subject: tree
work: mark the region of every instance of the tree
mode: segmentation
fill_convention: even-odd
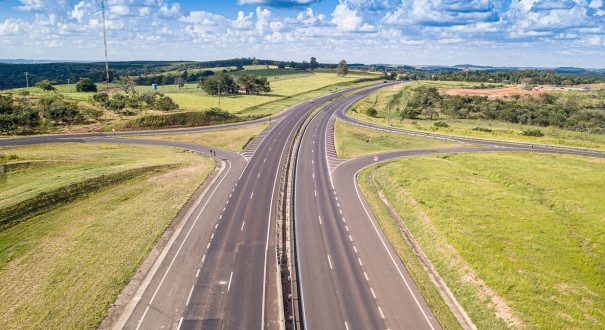
[[[69,125],[73,124],[80,114],[80,111],[77,107],[76,103],[72,103],[58,100],[56,100],[47,107],[43,109],[53,121],[57,124],[61,122]]]
[[[239,85],[244,88],[247,95],[250,92],[269,92],[271,91],[269,83],[267,77],[256,76],[247,74],[239,77],[238,80]]]
[[[209,77],[202,78],[198,84],[198,86],[208,94],[211,95],[218,95],[218,84],[220,84],[220,89],[221,95],[225,93],[233,93],[237,91],[237,85],[233,76],[224,73],[220,73],[220,74]]]
[[[170,111],[178,109],[179,106],[169,97],[167,96],[161,96],[156,99],[154,106],[156,110],[157,109],[163,111]]]
[[[176,85],[180,88],[184,87],[185,83],[185,80],[181,77],[176,77],[174,80],[175,85]]]
[[[58,90],[52,85],[57,83],[55,82],[57,81],[50,81],[47,79],[45,79],[35,84],[35,87],[39,88],[45,91],[54,91]]]
[[[310,67],[313,72],[316,68],[320,67],[319,66],[319,63],[317,61],[315,57],[311,57],[310,62]]]
[[[339,76],[346,76],[348,73],[348,68],[347,63],[345,60],[341,60],[338,65],[338,69],[337,74]]]
[[[256,59],[252,62],[252,65],[257,66],[258,66],[260,62]]]
[[[97,92],[97,87],[95,83],[89,78],[80,78],[76,85],[76,91],[79,92]]]
[[[119,77],[118,82],[120,86],[120,90],[121,89],[127,94],[131,93],[135,93],[135,81],[131,77],[126,75],[123,75]]]

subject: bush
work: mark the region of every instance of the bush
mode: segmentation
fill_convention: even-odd
[[[80,79],[76,84],[76,91],[79,92],[97,92],[97,87],[95,83],[89,78],[80,78]]]
[[[155,101],[154,106],[154,108],[163,111],[170,111],[178,109],[179,105],[174,102],[170,97],[166,96],[161,96]]]
[[[370,107],[365,110],[365,114],[371,117],[376,117],[378,112],[377,111],[374,107]]]
[[[445,128],[450,127],[445,121],[436,121],[435,123],[434,121],[434,126],[437,127],[441,127]]]
[[[217,108],[213,108],[207,111],[187,112],[182,112],[164,115],[148,115],[133,119],[122,125],[114,128],[119,129],[123,129],[127,130],[132,129],[154,129],[174,127],[182,127],[203,126],[224,123],[231,123],[240,121],[240,118],[226,111]]]
[[[488,128],[476,127],[475,128],[471,129],[475,131],[486,132],[493,132],[493,130]]]
[[[537,129],[526,129],[521,132],[520,135],[525,136],[529,136],[540,137],[544,136],[544,134],[541,130]]]

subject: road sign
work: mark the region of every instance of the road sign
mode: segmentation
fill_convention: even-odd
[[[378,156],[374,156],[373,158],[374,162],[378,162],[379,158]]]

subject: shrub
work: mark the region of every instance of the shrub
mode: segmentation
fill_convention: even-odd
[[[525,136],[529,136],[540,137],[544,136],[544,134],[541,130],[537,129],[524,129],[520,134],[520,135]]]
[[[370,107],[365,110],[365,114],[371,117],[376,117],[378,112],[377,111],[374,107]]]
[[[80,78],[80,79],[76,84],[76,91],[79,92],[97,92],[97,87],[95,83],[89,78]]]
[[[435,123],[434,121],[434,126],[437,127],[441,127],[446,128],[450,126],[444,121],[436,121]]]
[[[155,129],[171,127],[181,127],[204,126],[214,124],[238,122],[241,119],[231,113],[217,108],[213,108],[207,111],[187,112],[182,112],[164,115],[148,115],[133,119],[122,125],[115,128],[117,129]]]
[[[155,108],[162,111],[170,111],[178,109],[179,105],[174,102],[170,97],[166,96],[159,96],[155,102],[154,107]]]
[[[476,127],[475,128],[471,129],[475,131],[486,132],[493,132],[493,130],[488,128]]]

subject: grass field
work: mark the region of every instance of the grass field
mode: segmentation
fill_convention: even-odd
[[[334,140],[337,153],[339,158],[352,158],[366,154],[383,152],[395,150],[446,147],[451,147],[462,146],[458,144],[452,142],[418,137],[393,133],[388,133],[381,131],[360,127],[355,125],[336,120]]]
[[[603,328],[605,324],[605,257],[605,195],[601,192],[605,182],[605,160],[572,156],[513,153],[486,153],[482,154],[463,154],[406,158],[383,166],[375,174],[376,181],[457,298],[479,328],[525,327],[530,328]],[[362,183],[366,176],[360,175]]]
[[[0,233],[0,328],[8,329],[23,328],[96,328],[120,291],[128,282],[157,240],[182,206],[213,169],[213,161],[185,151],[170,148],[97,144],[53,144],[4,148],[0,152],[20,157],[8,163],[30,161],[47,164],[31,167],[21,172],[8,172],[6,186],[0,187],[3,198],[2,205],[6,205],[13,193],[27,199],[28,190],[47,191],[61,184],[135,167],[157,164],[176,164],[177,166],[163,171],[146,174],[91,194],[39,216],[28,219]],[[24,186],[29,179],[34,185]]]
[[[391,109],[389,125],[396,127],[454,135],[524,142],[550,144],[600,149],[605,149],[605,135],[593,134],[567,130],[551,127],[538,127],[491,120],[471,119],[439,119],[433,120],[421,118],[415,119],[405,119],[400,122],[399,114]],[[387,125],[387,103],[396,92],[402,89],[406,92],[417,86],[431,86],[439,89],[448,88],[470,88],[481,85],[477,83],[445,82],[428,82],[424,81],[400,85],[385,89],[370,95],[359,101],[348,111],[349,115],[360,120]],[[518,135],[524,130],[529,128],[541,130],[545,135],[541,137],[531,137]],[[364,109],[374,105],[378,113],[376,117],[370,117],[364,113]],[[450,127],[435,127],[434,124],[437,120],[446,122]],[[492,133],[472,130],[477,127],[491,129]],[[569,94],[569,97],[583,97]]]
[[[195,143],[214,147],[238,152],[243,150],[247,143],[254,138],[259,135],[262,131],[268,127],[269,123],[260,123],[262,124],[251,125],[243,127],[220,130],[215,130],[206,132],[174,134],[163,134],[144,136],[137,136],[137,138],[172,141]]]
[[[283,69],[266,69],[262,67],[251,67],[238,73],[254,73],[267,76],[271,85],[272,92],[264,94],[250,94],[222,95],[220,99],[220,108],[233,113],[245,119],[251,116],[274,114],[292,105],[307,99],[345,88],[372,83],[366,82],[353,84],[352,81],[362,78],[367,79],[378,75],[362,72],[352,71],[345,77],[339,77],[334,70],[324,70],[315,73],[294,71]],[[35,87],[30,87],[29,102],[36,102],[41,96],[60,95],[69,100],[76,100],[81,109],[103,110],[102,114],[97,120],[87,117],[84,122],[71,126],[65,125],[49,126],[44,128],[43,133],[61,133],[98,131],[105,127],[119,124],[143,115],[156,114],[161,114],[165,112],[154,110],[135,111],[131,109],[117,113],[107,109],[101,109],[90,101],[92,93],[76,93],[74,84],[68,85],[56,85],[57,92],[47,92]],[[159,85],[157,91],[172,98],[179,106],[179,111],[206,110],[219,106],[219,97],[207,95],[198,88],[196,83],[190,83],[181,88],[171,85]],[[152,91],[151,86],[136,86],[136,92],[141,93]],[[120,86],[112,82],[108,87],[114,91]],[[99,91],[105,91],[105,85],[97,84]],[[17,94],[25,89],[21,88],[9,91]],[[20,132],[28,134],[33,132]]]

